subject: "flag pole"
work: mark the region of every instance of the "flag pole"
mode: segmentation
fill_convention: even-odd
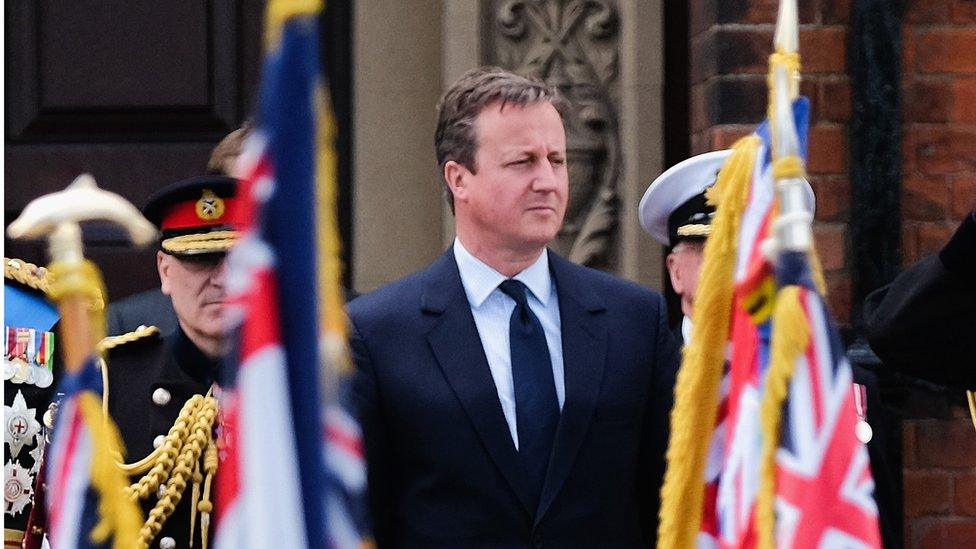
[[[117,194],[99,189],[91,175],[83,174],[64,190],[37,198],[28,204],[22,213],[7,229],[11,238],[36,238],[47,237],[51,262],[48,268],[54,280],[50,294],[57,303],[61,317],[60,334],[67,379],[75,380],[77,386],[86,375],[86,369],[96,354],[96,345],[105,332],[104,316],[105,296],[104,282],[96,266],[84,258],[80,222],[104,219],[122,226],[137,245],[145,245],[154,240],[157,231],[134,206]],[[92,438],[93,446],[90,470],[91,483],[99,495],[98,511],[100,520],[90,535],[93,541],[100,542],[112,537],[114,547],[129,547],[135,544],[142,520],[140,509],[123,494],[127,482],[121,471],[115,467],[115,457],[121,450],[121,439],[115,424],[102,412],[100,399],[96,395],[79,392],[78,407]],[[52,543],[62,545],[72,544],[78,540],[56,539]]]
[[[769,102],[768,113],[772,140],[773,173],[776,184],[779,213],[774,223],[776,241],[773,247],[776,252],[787,251],[806,252],[812,249],[812,213],[807,209],[805,196],[806,180],[806,170],[801,154],[799,140],[793,114],[793,102],[799,95],[800,73],[800,56],[798,50],[798,20],[796,0],[781,0],[774,39],[774,53],[770,56],[768,81],[769,89]]]

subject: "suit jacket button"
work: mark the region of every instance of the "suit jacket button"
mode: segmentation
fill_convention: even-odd
[[[152,395],[152,399],[155,404],[159,406],[164,406],[168,404],[171,399],[171,395],[169,391],[164,388],[160,387],[154,391]]]
[[[160,539],[159,545],[160,549],[175,549],[176,545],[174,538],[168,536]]]

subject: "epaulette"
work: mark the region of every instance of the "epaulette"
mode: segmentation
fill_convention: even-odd
[[[13,280],[29,287],[40,291],[46,294],[50,294],[52,282],[53,282],[51,274],[44,268],[28,262],[18,259],[3,257],[5,279]]]
[[[120,346],[160,334],[160,330],[154,326],[149,326],[141,325],[133,331],[119,335],[104,337],[97,345],[97,350],[101,353],[103,353]]]

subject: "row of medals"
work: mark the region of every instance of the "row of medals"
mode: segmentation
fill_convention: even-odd
[[[47,388],[53,383],[54,377],[52,372],[48,367],[40,365],[32,364],[20,357],[4,358],[3,371],[4,381],[9,381],[15,384],[22,384],[35,385],[41,388]]]

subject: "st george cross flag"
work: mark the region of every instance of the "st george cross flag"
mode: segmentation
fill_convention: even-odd
[[[323,384],[321,350],[344,348],[343,334],[331,329],[340,313],[337,246],[317,245],[317,241],[337,242],[334,205],[335,185],[334,125],[321,82],[317,20],[322,6],[316,2],[269,2],[267,13],[267,52],[255,129],[246,141],[237,167],[247,222],[242,236],[227,258],[228,316],[237,342],[228,363],[230,378],[222,384],[221,462],[218,471],[216,547],[362,547],[367,537],[358,502],[364,498],[365,470],[359,428],[338,402],[324,408],[320,395]],[[320,315],[320,296],[328,297]]]

